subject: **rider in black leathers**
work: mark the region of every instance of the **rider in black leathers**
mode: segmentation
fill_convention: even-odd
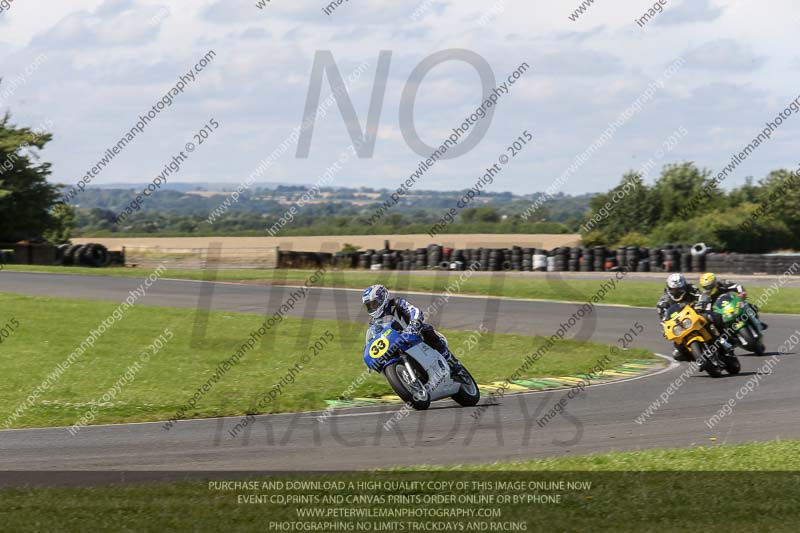
[[[670,275],[663,293],[657,303],[657,309],[662,322],[669,317],[666,316],[667,311],[673,304],[682,302],[697,306],[698,303],[701,299],[702,293],[698,288],[687,282],[685,278],[682,274],[677,273]],[[692,361],[694,358],[685,348],[674,342],[673,357],[679,361]],[[733,353],[733,346],[723,337],[719,336],[722,332],[722,328],[717,326],[717,331],[713,332],[717,337],[717,341],[722,349],[729,353]],[[712,323],[716,325],[712,314],[704,309],[696,307],[697,310]]]

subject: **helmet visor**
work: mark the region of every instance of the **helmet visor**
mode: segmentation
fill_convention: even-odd
[[[683,287],[677,287],[675,288],[669,288],[669,293],[672,297],[672,298],[677,300],[682,298],[685,293],[686,293],[686,289]]]
[[[364,304],[367,312],[371,314],[377,311],[381,306],[381,302],[377,300],[372,300]]]

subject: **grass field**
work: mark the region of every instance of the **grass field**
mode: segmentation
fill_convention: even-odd
[[[472,276],[459,284],[459,291],[464,294],[483,295],[491,294],[496,296],[580,302],[585,301],[595,294],[603,281],[550,277],[546,279],[511,277],[502,277],[500,282],[488,276]],[[382,283],[396,290],[444,292],[459,279],[460,273],[444,273],[440,275],[411,275],[393,272],[385,273],[342,271],[328,271],[320,285],[353,288],[362,288],[373,283]],[[609,292],[603,303],[650,307],[654,307],[663,289],[663,284],[659,282],[646,282],[623,279],[616,290]],[[233,281],[279,283],[303,283],[308,277],[310,272],[299,270],[255,270],[220,270],[216,273],[218,281]],[[45,272],[137,277],[146,275],[149,270],[124,268],[98,269],[78,267],[9,266],[5,268],[11,271]],[[761,311],[769,313],[800,313],[800,288],[783,287],[768,298]],[[168,269],[165,274],[167,278],[199,280],[204,278],[204,272],[200,270],[178,270]],[[755,302],[768,287],[749,286],[748,298]],[[608,273],[608,279],[614,278],[614,273]]]
[[[335,518],[331,522],[396,524],[381,531],[413,531],[396,525],[404,521],[438,526],[430,531],[617,531],[708,531],[717,532],[762,531],[795,531],[800,518],[798,476],[800,442],[789,441],[758,444],[633,452],[433,471],[429,469],[353,474],[253,476],[247,479],[263,481],[348,482],[466,482],[469,488],[393,490],[390,485],[367,491],[350,486],[334,491],[308,487],[302,490],[271,489],[259,484],[257,489],[224,489],[205,480],[77,488],[27,488],[0,491],[0,521],[8,531],[50,530],[67,531],[127,530],[132,531],[278,531],[277,523],[315,524],[322,520],[299,517],[299,509],[435,509],[498,509],[502,516],[490,519],[448,518]],[[395,504],[367,503],[242,503],[240,496],[318,495],[320,499],[331,493],[386,498],[399,494],[413,498],[477,495],[494,498],[492,504],[446,503]],[[473,483],[532,483],[581,483],[581,488],[553,489],[475,489]],[[500,497],[525,497],[560,495],[558,503],[500,502]],[[484,525],[493,522],[528,525],[525,529],[491,528]]]
[[[431,242],[431,237],[426,233],[427,229],[415,234],[351,235],[326,235],[320,236],[296,234],[271,237],[255,231],[253,236],[157,237],[148,236],[132,237],[85,237],[72,239],[75,244],[100,243],[113,250],[121,250],[123,246],[132,247],[191,248],[207,250],[212,243],[220,243],[224,249],[251,248],[262,248],[278,246],[288,249],[311,251],[339,251],[346,243],[366,249],[382,249],[386,240],[390,241],[393,248],[399,249],[427,247]],[[507,247],[515,246],[551,249],[563,246],[576,246],[580,241],[580,234],[466,234],[453,233],[441,235],[438,239],[443,245],[452,248]]]
[[[135,306],[116,322],[50,387],[9,427],[35,427],[73,424],[95,405],[97,412],[93,423],[107,423],[163,420],[171,418],[213,374],[222,361],[229,358],[264,321],[264,316],[217,311],[210,313],[205,336],[199,335],[194,346],[195,310]],[[262,343],[249,352],[208,390],[184,418],[241,415],[251,411],[260,399],[299,362],[303,367],[264,412],[325,409],[327,400],[338,398],[365,369],[362,359],[365,325],[323,320],[286,319],[263,336]],[[0,344],[0,361],[5,377],[0,383],[0,427],[33,390],[86,339],[87,335],[117,309],[117,304],[75,300],[0,294],[0,327],[13,320],[18,324]],[[539,344],[538,339],[515,335],[482,335],[478,344],[468,350],[467,338],[479,339],[475,332],[445,332],[453,348],[480,383],[503,379],[510,375]],[[541,358],[531,370],[533,376],[560,376],[589,371],[608,351],[608,347],[564,340]],[[354,393],[359,396],[378,397],[392,392],[382,375],[372,374]],[[645,350],[631,350],[612,355],[608,366],[630,359],[653,357]],[[143,351],[152,356],[130,375],[128,371]],[[113,399],[101,402],[102,396],[126,375]],[[161,335],[163,347],[158,353],[148,347]],[[316,356],[308,347],[318,339],[324,345]],[[171,340],[163,338],[166,327],[171,331]]]
[[[592,471],[629,471],[634,472],[645,471],[658,472],[667,471],[714,472],[737,471],[800,471],[800,441],[789,440],[739,445],[714,445],[693,447],[688,449],[659,449],[631,452],[619,452],[572,457],[557,458],[515,462],[505,462],[481,465],[467,465],[443,467],[414,467],[395,471],[431,471],[446,472],[469,471],[506,471],[510,472],[527,471],[543,472]]]

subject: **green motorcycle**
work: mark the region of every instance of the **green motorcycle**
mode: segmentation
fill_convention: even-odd
[[[725,331],[732,340],[746,350],[759,356],[765,355],[764,335],[760,320],[757,318],[755,308],[743,299],[738,293],[732,291],[720,295],[715,301],[712,307],[713,312],[720,316],[725,326]]]

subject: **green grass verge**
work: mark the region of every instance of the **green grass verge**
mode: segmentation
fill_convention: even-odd
[[[503,462],[481,465],[465,465],[441,467],[415,467],[396,471],[431,471],[445,472],[468,471],[500,471],[507,472],[530,471],[551,471],[555,472],[578,471],[706,471],[714,472],[723,471],[800,471],[800,441],[791,440],[737,445],[716,445],[710,441],[708,445],[682,449],[658,449],[630,452],[618,452],[571,457],[511,462]]]
[[[257,488],[224,488],[206,480],[73,488],[29,488],[1,490],[0,521],[8,531],[277,531],[286,522],[306,524],[306,528],[291,531],[612,531],[710,531],[717,532],[762,531],[796,531],[800,512],[796,502],[800,494],[797,472],[757,472],[750,469],[797,469],[800,443],[791,441],[759,444],[648,451],[487,466],[460,471],[438,471],[384,472],[289,476],[282,474],[266,477],[254,474],[250,479],[258,482]],[[490,518],[441,516],[389,518],[341,517],[324,519],[301,518],[298,511],[314,509],[365,511],[385,509],[440,512],[450,510],[498,510],[501,516]],[[323,497],[350,496],[373,498],[378,502],[324,502]],[[454,483],[446,488],[423,486],[397,489],[392,483]],[[270,502],[272,496],[318,498],[316,502]],[[277,488],[274,483],[296,481],[307,483],[302,489]],[[239,497],[265,496],[267,501],[245,504]],[[312,526],[326,522],[350,525],[350,529]],[[410,503],[390,502],[389,497],[420,498]],[[369,481],[379,485],[368,490],[351,484]],[[341,488],[323,488],[324,481],[344,483]],[[478,503],[455,499],[475,497],[492,498]],[[549,488],[530,489],[530,482],[549,484]],[[533,500],[541,496],[558,497],[558,502]],[[499,483],[524,483],[523,488],[504,486]],[[672,471],[638,472],[639,467]],[[234,480],[216,475],[216,483]],[[497,528],[491,524],[516,524]],[[539,472],[558,466],[555,472]],[[586,470],[622,470],[611,472]]]
[[[94,423],[112,423],[171,419],[203,383],[207,382],[222,361],[230,357],[264,321],[264,316],[218,311],[210,312],[205,337],[192,346],[196,311],[176,308],[134,307],[101,336],[93,349],[88,350],[10,427],[32,427],[73,424],[123,377],[139,356],[168,327],[175,336],[130,378],[123,381],[117,396],[108,401],[100,401]],[[311,359],[263,413],[324,409],[328,400],[338,398],[365,369],[362,359],[365,325],[325,320],[286,319],[263,337],[264,342],[244,356],[203,396],[184,418],[242,415],[253,410],[267,392],[307,355]],[[68,299],[0,294],[0,327],[14,319],[18,324],[0,346],[0,364],[5,372],[0,384],[0,426],[47,376],[81,344],[90,332],[117,309],[117,304]],[[487,335],[460,331],[446,331],[452,347],[480,383],[506,378],[519,366],[524,358],[541,344],[541,339],[506,334]],[[630,359],[653,357],[648,351],[637,349],[610,355],[606,346],[564,340],[532,366],[531,376],[558,376],[587,372],[606,354],[612,359],[608,366]],[[379,397],[393,392],[383,377],[373,373],[355,392],[355,396]],[[308,347],[327,333],[334,337],[315,357]]]
[[[580,280],[567,277],[545,279],[514,277],[503,277],[501,283],[487,276],[473,276],[459,284],[459,291],[464,294],[538,299],[579,302],[586,301],[597,292],[603,280]],[[399,290],[443,292],[458,280],[460,272],[445,272],[440,275],[418,275],[393,272],[383,273],[347,271],[330,271],[325,274],[319,285],[352,288],[361,288],[374,283],[382,283]],[[648,307],[654,307],[663,289],[663,284],[659,282],[645,282],[623,279],[616,290],[609,292],[603,303]],[[309,277],[310,271],[296,270],[218,270],[217,281],[257,281],[287,283],[303,282]],[[141,277],[149,272],[145,269],[119,268],[97,269],[81,267],[59,267],[10,265],[5,268],[10,271],[21,271],[103,275],[108,276]],[[800,313],[800,288],[783,287],[771,296],[760,310],[767,313]],[[201,280],[205,274],[202,270],[169,269],[164,276],[175,279]],[[767,288],[750,285],[747,289],[750,301],[756,301]],[[614,273],[606,273],[609,279],[614,277]]]

